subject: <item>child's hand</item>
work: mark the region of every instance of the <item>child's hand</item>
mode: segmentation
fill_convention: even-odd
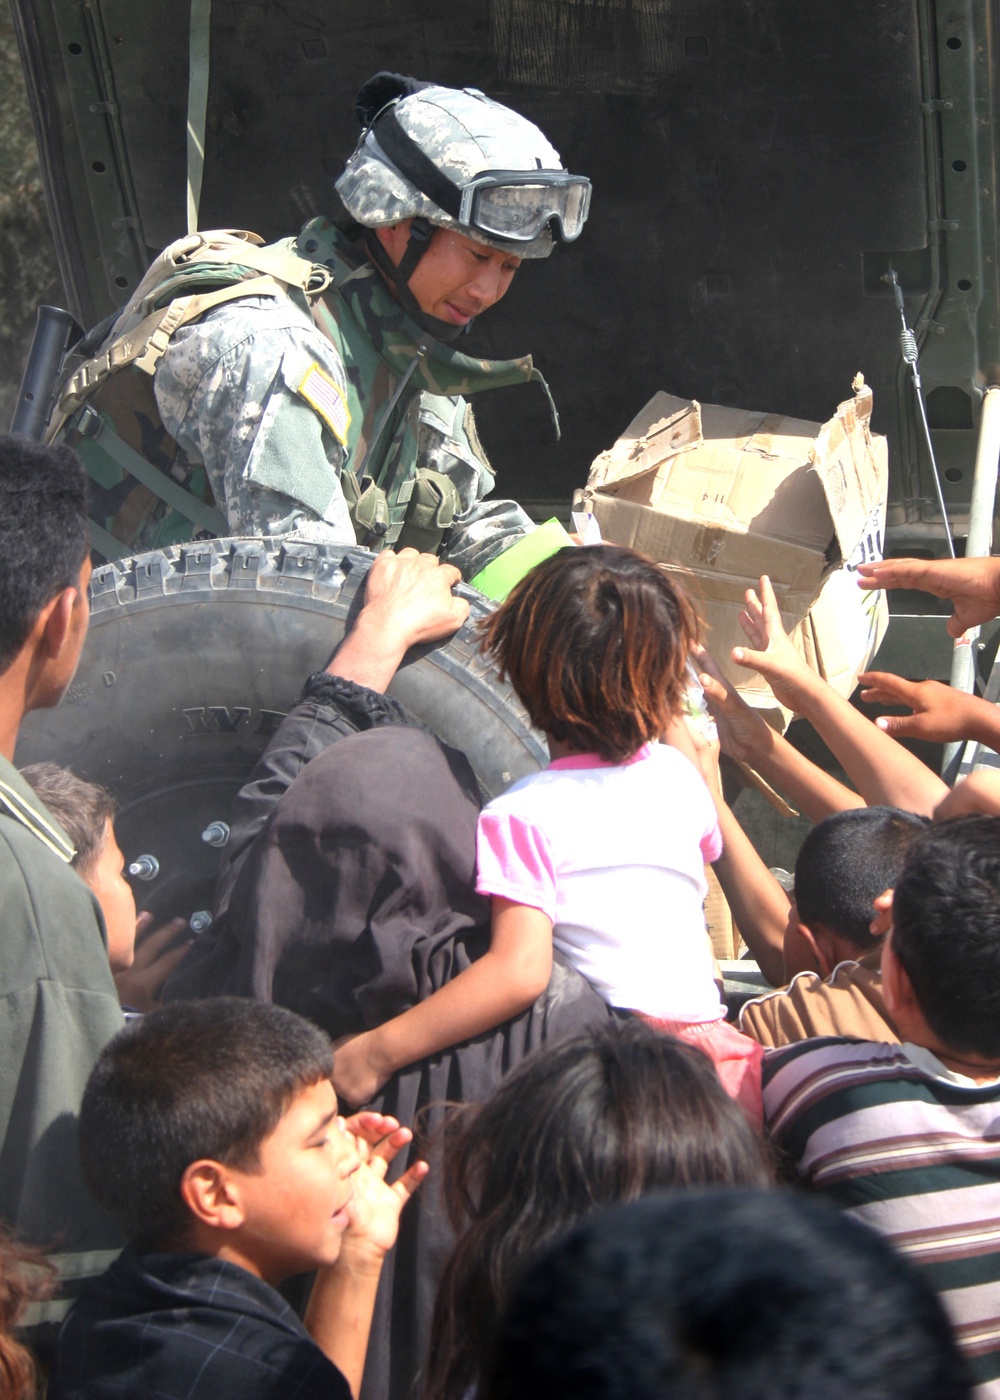
[[[710,653],[703,649],[693,652],[693,659],[699,670],[699,677],[709,709],[716,723],[722,752],[735,761],[755,765],[762,761],[769,751],[772,732],[764,718],[745,701],[736,688],[723,677]]]
[[[369,1101],[390,1077],[373,1062],[373,1036],[371,1032],[365,1032],[334,1042],[334,1063],[332,1081],[339,1101],[352,1106],[360,1106]]]
[[[398,1152],[412,1141],[412,1132],[407,1128],[401,1128],[396,1120],[376,1114],[364,1113],[347,1120],[347,1130],[353,1132],[363,1162],[351,1179],[354,1191],[348,1210],[350,1221],[344,1235],[342,1256],[349,1265],[380,1267],[385,1254],[395,1245],[401,1211],[429,1172],[428,1164],[421,1160],[412,1164],[397,1182],[390,1185],[385,1182],[386,1171]]]
[[[753,648],[736,647],[731,654],[737,664],[757,671],[766,679],[779,702],[794,711],[801,709],[803,683],[811,680],[813,674],[796,651],[782,625],[780,613],[769,578],[764,574],[759,581],[759,593],[749,588],[745,595],[745,607],[738,618]]]
[[[173,919],[151,931],[153,915],[147,911],[138,916],[136,923],[136,939],[134,960],[129,968],[113,975],[121,1005],[145,1013],[158,1004],[163,985],[190,947],[193,935],[173,946],[188,922],[182,917]]]
[[[994,708],[985,700],[934,680],[911,681],[890,673],[872,671],[860,674],[861,698],[865,703],[908,706],[913,712],[910,716],[880,716],[874,721],[878,727],[895,738],[913,737],[942,743],[979,737],[975,732],[982,713],[993,718]]]

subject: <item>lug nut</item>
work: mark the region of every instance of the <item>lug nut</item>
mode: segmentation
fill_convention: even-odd
[[[230,834],[230,828],[228,824],[222,821],[212,821],[201,834],[202,841],[214,847],[223,847],[227,844]]]
[[[210,912],[206,910],[202,910],[196,912],[191,915],[188,922],[191,929],[195,934],[199,934],[205,931],[210,925],[212,921],[212,916]]]
[[[149,881],[156,878],[160,869],[158,859],[152,855],[146,854],[138,857],[128,866],[128,874],[143,881]]]

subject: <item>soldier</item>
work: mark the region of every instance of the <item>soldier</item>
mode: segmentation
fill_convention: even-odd
[[[174,332],[156,368],[154,387],[158,415],[190,464],[201,464],[233,534],[294,535],[299,539],[438,551],[470,578],[532,525],[516,502],[486,500],[495,478],[478,438],[466,393],[541,379],[530,358],[495,363],[463,355],[450,344],[504,295],[523,257],[547,257],[556,241],[570,241],[580,234],[589,209],[590,181],[566,173],[555,150],[535,125],[474,89],[453,90],[381,73],[361,89],[356,107],[366,129],[336,186],[347,215],[338,221],[318,217],[273,250],[307,260],[329,285],[318,297],[308,291],[231,299]]]

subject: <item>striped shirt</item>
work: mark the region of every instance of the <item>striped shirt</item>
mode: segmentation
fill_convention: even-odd
[[[774,1142],[789,1156],[800,1178],[885,1236],[922,1268],[947,1308],[976,1383],[976,1400],[1000,1400],[1000,1080],[980,1085],[954,1074],[919,1047],[830,1038],[808,1041],[764,1053],[763,1084],[765,1119]]]

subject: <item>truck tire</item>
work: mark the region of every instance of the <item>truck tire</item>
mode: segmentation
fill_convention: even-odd
[[[323,668],[362,602],[364,578],[374,556],[361,549],[254,539],[215,539],[135,556],[95,569],[91,587],[91,623],[77,675],[59,707],[27,716],[16,751],[17,764],[51,760],[109,788],[120,806],[115,828],[128,865],[144,855],[155,857],[157,874],[135,885],[139,906],[162,918],[209,909],[221,853],[201,837],[213,822],[226,822],[231,800],[310,673]],[[547,754],[517,698],[478,653],[472,626],[490,607],[477,591],[459,586],[472,608],[470,619],[451,640],[409,652],[389,691],[411,715],[468,755],[486,798],[545,763]],[[372,773],[372,783],[392,783],[392,774]]]

